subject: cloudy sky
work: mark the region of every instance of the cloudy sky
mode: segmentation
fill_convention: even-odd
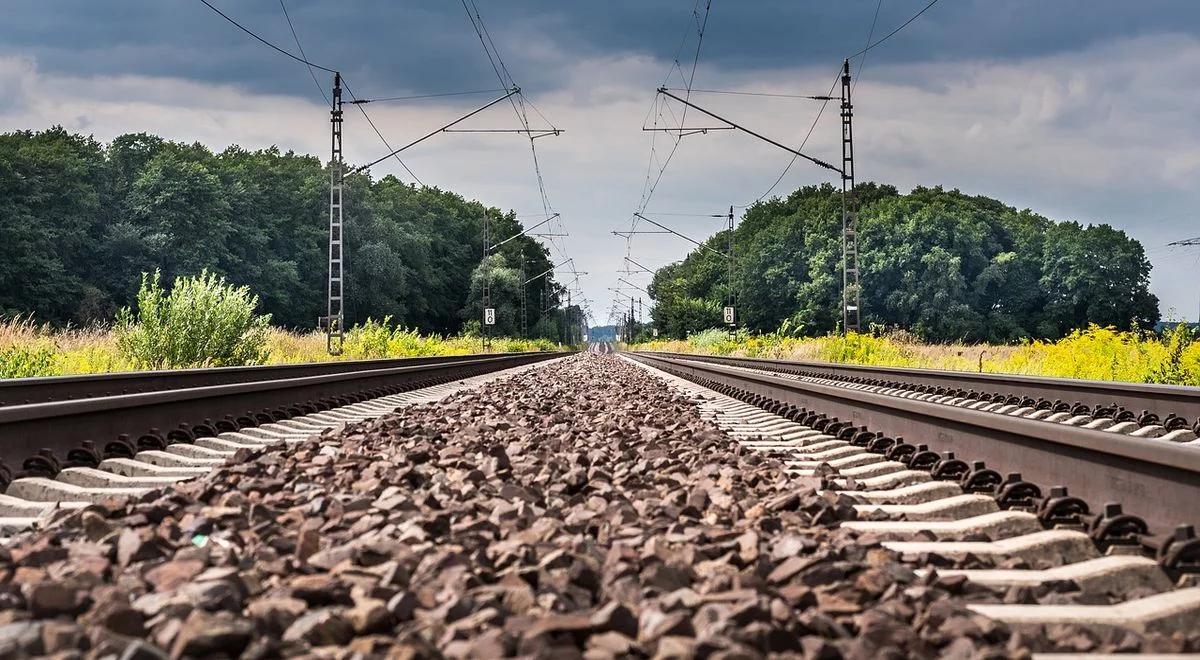
[[[1200,236],[1200,112],[1200,4],[1185,0],[944,0],[864,58],[855,94],[858,179],[892,183],[905,191],[918,184],[955,187],[1064,220],[1114,224],[1144,242],[1154,267],[1153,286],[1164,310],[1195,319],[1200,301],[1200,252],[1165,247],[1169,241]],[[598,322],[607,320],[622,256],[654,268],[685,255],[690,244],[669,235],[641,235],[630,244],[610,232],[627,228],[632,211],[709,214],[752,202],[767,191],[791,158],[783,151],[729,130],[683,138],[648,202],[643,201],[648,168],[654,179],[673,141],[659,132],[652,162],[650,133],[641,131],[660,84],[683,86],[675,57],[689,75],[705,0],[660,0],[573,2],[554,0],[475,0],[510,75],[547,119],[566,133],[536,141],[548,199],[569,233],[554,250],[573,257]],[[328,110],[308,70],[242,33],[196,0],[6,0],[0,46],[0,131],[61,125],[106,141],[124,132],[147,131],[220,149],[232,143],[328,155]],[[451,0],[369,1],[285,0],[309,60],[342,71],[357,96],[369,98],[494,89],[500,86],[461,3]],[[928,0],[712,0],[693,87],[781,94],[825,94],[842,59],[864,46],[878,6],[877,39],[927,5]],[[405,162],[421,181],[524,214],[543,212],[528,141],[515,134],[442,134],[405,153]],[[820,104],[788,98],[705,94],[694,99],[783,143],[800,144]],[[487,93],[367,106],[377,126],[392,144],[404,143],[491,99]],[[279,0],[209,0],[270,42],[295,50]],[[347,109],[346,158],[361,164],[387,153],[360,115]],[[832,105],[817,124],[805,151],[835,161],[839,129]],[[517,128],[512,107],[502,103],[463,124],[463,128]],[[829,179],[821,169],[798,162],[783,178],[776,193]],[[666,215],[656,218],[698,238],[720,227],[718,219]],[[371,170],[412,180],[393,160]]]

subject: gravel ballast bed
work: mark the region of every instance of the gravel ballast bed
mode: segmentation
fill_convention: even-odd
[[[740,448],[649,373],[614,357],[588,353],[317,439],[290,450],[246,454],[211,475],[143,498],[63,513],[47,527],[0,551],[0,656],[52,653],[90,657],[273,657],[283,655],[426,657],[757,657],[773,653],[818,658],[1021,657],[1031,649],[1183,651],[1186,641],[1115,632],[1099,635],[1065,627],[1025,636],[966,609],[965,601],[995,596],[958,578],[920,577],[872,538],[835,527],[854,512],[820,497],[809,484],[786,477],[779,462]]]

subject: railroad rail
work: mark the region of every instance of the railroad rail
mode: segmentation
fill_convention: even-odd
[[[190,444],[202,439],[313,414],[390,395],[558,357],[566,353],[519,353],[515,354],[339,362],[293,365],[22,380],[9,391],[46,399],[39,402],[0,407],[0,488],[22,476],[53,477],[66,467],[94,468],[108,458],[131,458],[143,451],[161,451],[175,443]],[[131,393],[101,394],[118,388],[139,390]]]
[[[1135,422],[1143,426],[1163,426],[1164,434],[1185,428],[1200,436],[1200,388],[1183,386],[1039,377],[1017,375],[871,366],[755,358],[712,356],[662,352],[639,352],[644,355],[674,358],[751,368],[859,384],[902,388],[933,395],[952,395],[993,402],[1013,402],[1039,410],[1089,415],[1094,418],[1107,417],[1117,422]]]
[[[1033,508],[1057,498],[1062,509],[1052,515],[1070,515],[1078,524],[1095,527],[1105,544],[1140,544],[1154,553],[1177,536],[1194,545],[1192,562],[1200,560],[1200,544],[1191,530],[1200,518],[1200,450],[1192,446],[1073,425],[992,412],[963,404],[969,400],[949,393],[915,400],[895,388],[840,382],[781,371],[794,363],[742,360],[655,353],[631,353],[633,359],[752,404],[914,469],[933,473],[937,479],[961,483],[970,492],[991,493],[1005,506]],[[1179,397],[1192,388],[1169,388]]]
[[[354,360],[274,365],[138,371],[98,374],[45,377],[0,379],[0,407],[18,405],[190,388],[314,376],[407,366],[450,363],[476,360],[488,356],[475,354],[458,356],[438,356],[361,360]]]
[[[1017,626],[1083,625],[1087,630],[1191,631],[1200,619],[1200,542],[1195,533],[1200,477],[1200,453],[1193,448],[1068,426],[1048,434],[1056,425],[973,410],[802,380],[763,364],[754,369],[685,357],[632,353],[625,356],[655,370],[744,448],[779,458],[799,485],[815,488],[837,506],[853,510],[839,525],[870,537],[930,579],[960,579],[1006,595],[1002,602],[968,604],[973,612]],[[1041,599],[1036,594],[1054,593],[1058,584],[1080,593],[1088,605]],[[915,432],[943,453],[884,434],[893,428]],[[854,424],[836,419],[834,413],[855,419]],[[998,469],[1021,470],[1003,476]]]

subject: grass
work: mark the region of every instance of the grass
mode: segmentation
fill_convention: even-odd
[[[25,318],[0,320],[0,378],[9,378],[100,373],[136,370],[136,361],[124,353],[118,344],[117,334],[109,327],[54,329]],[[319,332],[296,332],[278,328],[268,329],[266,365],[354,359],[457,355],[483,352],[480,337],[423,335],[416,331],[393,326],[388,319],[356,326],[347,332],[343,355],[336,357],[327,354],[325,335]],[[489,353],[532,352],[558,350],[560,346],[547,340],[527,340],[508,338],[492,338]]]
[[[685,340],[651,341],[635,345],[634,349],[809,361],[1029,375],[1039,376],[1200,386],[1200,344],[1194,332],[1182,326],[1166,331],[1162,336],[1142,331],[1122,331],[1093,325],[1054,342],[1035,341],[1011,345],[925,344],[903,333],[880,336],[860,334],[806,338],[789,336],[785,333],[751,334],[741,332],[732,338],[727,331],[711,330],[693,334]]]

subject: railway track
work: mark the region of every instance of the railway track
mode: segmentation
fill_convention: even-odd
[[[1184,443],[1196,440],[1200,432],[1200,388],[1182,386],[1034,377],[1029,376],[869,366],[767,359],[648,352],[643,354],[749,368],[859,386],[903,390],[926,399],[946,396],[981,404],[993,404],[1005,414],[1016,414],[1035,419],[1054,417],[1054,421],[1076,420],[1073,424],[1141,437],[1149,437]]]
[[[795,363],[643,353],[628,358],[660,371],[722,428],[750,448],[784,459],[794,476],[823,490],[831,500],[854,508],[859,519],[841,525],[876,538],[927,573],[959,577],[1002,592],[1023,589],[1049,591],[1064,582],[1096,597],[1087,605],[1038,603],[1032,600],[972,605],[973,610],[1010,624],[1050,626],[1067,623],[1126,630],[1168,629],[1200,625],[1200,544],[1193,525],[1200,520],[1200,455],[1194,439],[1163,440],[1165,432],[1137,437],[1044,418],[1027,418],[1027,413],[991,412],[972,405],[988,397],[966,397],[960,392],[917,392],[907,383],[881,380],[855,368],[853,376]],[[1080,387],[1079,397],[1119,396],[1119,385],[1086,383]],[[1200,393],[1169,387],[1169,406],[1200,398]],[[1132,397],[1148,404],[1154,388],[1136,386]],[[1062,383],[1033,379],[1035,385],[1062,393]],[[944,374],[934,374],[925,387],[945,388]],[[1010,382],[989,378],[988,382],[1013,388],[1029,378]],[[956,373],[954,382],[978,386]]]
[[[1043,395],[1051,390],[1064,396],[1070,380],[986,377],[987,389],[962,374],[935,373],[919,384],[871,377],[872,372],[857,368],[848,376],[834,368],[817,370],[810,364],[668,354],[641,353],[638,358],[665,365],[679,373],[765,398],[788,410],[790,417],[830,426],[834,435],[895,456],[922,455],[918,462],[939,460],[946,451],[958,457],[958,469],[978,461],[996,470],[1019,473],[1043,488],[1066,485],[1074,495],[1098,505],[1116,501],[1139,515],[1159,533],[1167,533],[1180,523],[1200,524],[1200,508],[1183,505],[1200,500],[1200,440],[1181,414],[1144,412],[1136,419],[1119,399],[1123,384],[1082,382],[1074,399],[1109,400],[1103,407],[1049,400]],[[1163,392],[1160,409],[1168,405],[1190,412],[1200,400],[1199,388],[1132,385],[1136,401],[1149,404],[1151,392]],[[945,378],[974,387],[949,389]],[[904,370],[914,380],[923,376],[919,370]],[[1035,389],[1028,395],[1018,388],[1027,385]]]
[[[1028,657],[1031,651],[1200,651],[1200,543],[1193,532],[1198,449],[1165,433],[1136,435],[1018,413],[982,409],[966,397],[787,371],[784,365],[611,352],[607,345],[580,355],[471,356],[443,363],[371,364],[368,369],[228,383],[0,407],[0,414],[41,409],[21,423],[106,412],[130,430],[146,423],[146,413],[191,401],[189,420],[205,414],[238,425],[182,435],[146,434],[29,457],[0,499],[0,653],[84,649],[118,655],[157,648],[179,657],[353,652],[410,655],[591,657],[800,654],[809,657]],[[1108,487],[1110,473],[1161,493],[1159,499]],[[282,397],[303,403],[248,404],[245,395]]]
[[[445,365],[479,359],[481,355],[462,355],[363,360],[346,360],[326,362],[277,365],[142,371],[49,377],[0,379],[0,407],[57,401],[62,401],[212,386],[328,375],[397,367],[439,364]]]
[[[377,416],[413,400],[439,396],[472,379],[562,356],[556,353],[517,354],[338,362],[314,364],[19,380],[0,383],[3,390],[39,402],[0,406],[0,536],[15,533],[58,508],[82,506],[116,496],[135,495],[206,473],[243,449],[258,449],[277,442],[295,442],[341,424]]]

